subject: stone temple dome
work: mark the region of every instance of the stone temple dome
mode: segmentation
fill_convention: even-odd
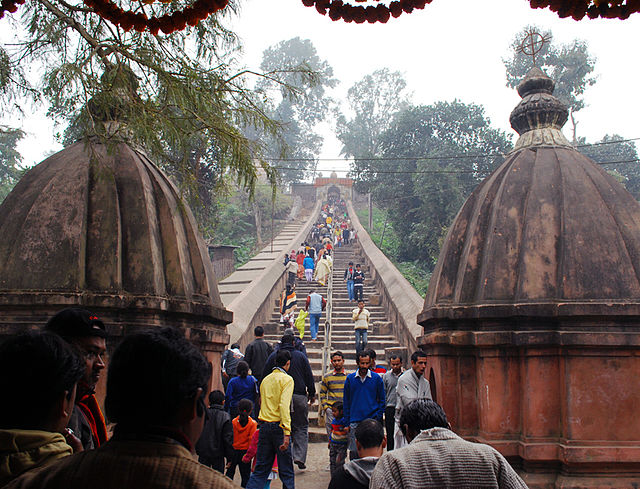
[[[0,207],[0,321],[5,332],[21,321],[19,310],[30,309],[30,314],[24,313],[23,321],[36,324],[64,306],[81,305],[98,312],[113,329],[120,322],[129,325],[175,325],[193,329],[190,334],[198,334],[203,343],[224,343],[227,336],[223,326],[231,321],[231,313],[222,306],[210,260],[192,213],[170,181],[144,154],[123,143],[108,146],[95,142],[79,142],[41,162],[27,173]]]
[[[477,187],[458,214],[450,228],[433,275],[419,322],[426,327],[438,329],[439,320],[497,318],[520,316],[545,316],[632,315],[640,313],[640,204],[605,170],[571,146],[559,130],[567,119],[567,108],[553,94],[554,82],[537,68],[533,68],[517,89],[523,100],[511,113],[511,126],[521,135],[514,149],[507,157],[506,161]]]

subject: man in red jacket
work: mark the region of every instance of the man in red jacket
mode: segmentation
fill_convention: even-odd
[[[107,441],[107,432],[104,417],[94,394],[96,386],[105,367],[104,359],[106,352],[106,339],[107,335],[104,323],[89,311],[79,308],[68,308],[59,312],[51,318],[45,326],[45,330],[55,333],[76,348],[80,356],[84,361],[85,369],[83,377],[78,383],[76,399],[76,403],[68,426],[80,439],[85,450],[97,448]]]

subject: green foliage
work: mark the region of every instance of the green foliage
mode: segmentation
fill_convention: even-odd
[[[16,148],[17,144],[24,135],[22,130],[4,127],[0,127],[0,203],[6,197],[20,178],[22,171],[20,165],[22,158]]]
[[[444,235],[463,202],[483,177],[503,161],[502,155],[510,149],[510,142],[505,133],[491,127],[482,107],[472,104],[454,102],[439,102],[430,106],[410,107],[396,114],[389,129],[380,136],[380,159],[370,162],[356,177],[370,189],[374,202],[388,211],[390,223],[400,239],[397,251],[397,260],[405,262],[419,262],[428,270],[432,270],[437,259]]]
[[[623,137],[615,134],[613,135],[606,135],[599,141],[592,145],[588,145],[584,139],[579,140],[579,144],[578,150],[598,163],[603,164],[609,162],[614,162],[614,164],[605,164],[604,168],[611,173],[615,171],[615,176],[637,200],[640,200],[640,162],[638,156],[636,145],[633,141],[624,141]]]
[[[423,298],[426,294],[431,276],[431,272],[425,265],[423,261],[417,260],[412,262],[400,261],[398,258],[398,250],[400,242],[400,238],[389,223],[387,213],[376,206],[373,206],[373,217],[372,219],[373,229],[368,229],[368,209],[360,209],[356,211],[358,217],[374,242],[379,248],[394,264],[402,274],[418,292]]]
[[[302,180],[313,161],[320,153],[323,141],[317,130],[318,124],[325,120],[329,113],[329,108],[334,102],[327,94],[327,89],[336,86],[337,81],[333,76],[333,70],[327,61],[321,59],[311,41],[296,37],[267,48],[263,53],[261,68],[266,75],[258,82],[258,89],[269,102],[265,104],[264,111],[268,116],[281,124],[281,131],[277,136],[266,134],[262,131],[253,128],[254,137],[261,139],[266,145],[265,153],[270,157],[275,158],[285,157],[288,159],[279,173],[282,182],[293,182]],[[281,99],[275,105],[268,95],[277,91]]]
[[[337,119],[337,137],[342,143],[341,155],[355,158],[352,172],[358,181],[358,190],[364,192],[368,191],[365,179],[360,178],[362,172],[366,172],[369,164],[368,158],[379,154],[380,138],[383,132],[389,127],[392,115],[408,106],[409,95],[406,91],[406,82],[400,72],[392,72],[385,68],[374,71],[353,85],[348,91],[349,106],[354,115],[348,120],[345,115],[339,113]]]
[[[569,43],[560,45],[547,42],[536,56],[536,66],[540,67],[556,83],[554,95],[566,104],[569,108],[573,131],[574,143],[576,140],[576,129],[577,123],[574,114],[585,107],[584,96],[585,90],[596,83],[596,77],[593,73],[596,60],[589,52],[587,43],[580,40],[575,40]],[[534,26],[526,26],[514,39],[510,47],[511,55],[509,59],[502,59],[506,70],[507,86],[515,88],[533,66],[532,58],[517,50],[527,33],[533,29],[545,36],[551,37],[551,31],[540,29]]]
[[[247,262],[265,243],[258,242],[258,236],[266,236],[269,242],[271,237],[271,213],[273,209],[274,222],[273,231],[274,238],[280,232],[292,207],[292,198],[277,190],[274,199],[272,185],[261,184],[256,186],[254,194],[252,198],[247,191],[237,187],[232,187],[217,201],[216,220],[204,231],[205,239],[213,244],[239,246],[235,251],[236,264],[239,266]],[[260,220],[260,231],[256,228],[256,211],[265,218]]]
[[[257,168],[262,166],[272,181],[276,178],[270,167],[264,163],[255,164],[261,153],[261,143],[248,139],[241,130],[248,123],[268,133],[276,133],[279,126],[268,118],[257,106],[258,94],[247,88],[247,76],[255,76],[235,68],[234,53],[240,47],[235,36],[219,23],[223,14],[213,15],[196,26],[167,36],[125,31],[112,25],[81,4],[69,3],[62,0],[34,0],[21,7],[23,29],[15,34],[27,33],[8,53],[13,94],[21,88],[17,82],[28,66],[36,66],[41,76],[36,85],[23,87],[23,91],[46,100],[51,118],[71,125],[63,138],[67,141],[94,135],[108,142],[115,136],[121,136],[145,149],[152,159],[173,174],[190,195],[192,206],[204,195],[198,188],[203,172],[215,177],[212,190],[223,175],[232,173],[242,186],[251,189],[257,180]],[[152,15],[159,15],[185,6],[190,2],[180,0],[169,5],[158,2],[148,5],[137,3],[123,6]],[[117,124],[103,124],[117,119]]]

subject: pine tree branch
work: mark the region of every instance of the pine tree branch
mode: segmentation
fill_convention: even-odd
[[[64,13],[64,12],[47,0],[39,0],[46,8],[78,33],[91,46],[101,59],[106,68],[111,68],[113,65],[108,58],[109,53],[100,42],[88,33],[88,31],[77,21]]]

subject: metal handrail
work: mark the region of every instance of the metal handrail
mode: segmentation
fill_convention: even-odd
[[[326,375],[329,365],[331,346],[332,322],[332,312],[333,306],[332,302],[333,286],[333,276],[334,270],[332,265],[331,272],[328,277],[326,298],[327,302],[326,311],[326,315],[324,327],[324,339],[322,355],[322,378]]]

